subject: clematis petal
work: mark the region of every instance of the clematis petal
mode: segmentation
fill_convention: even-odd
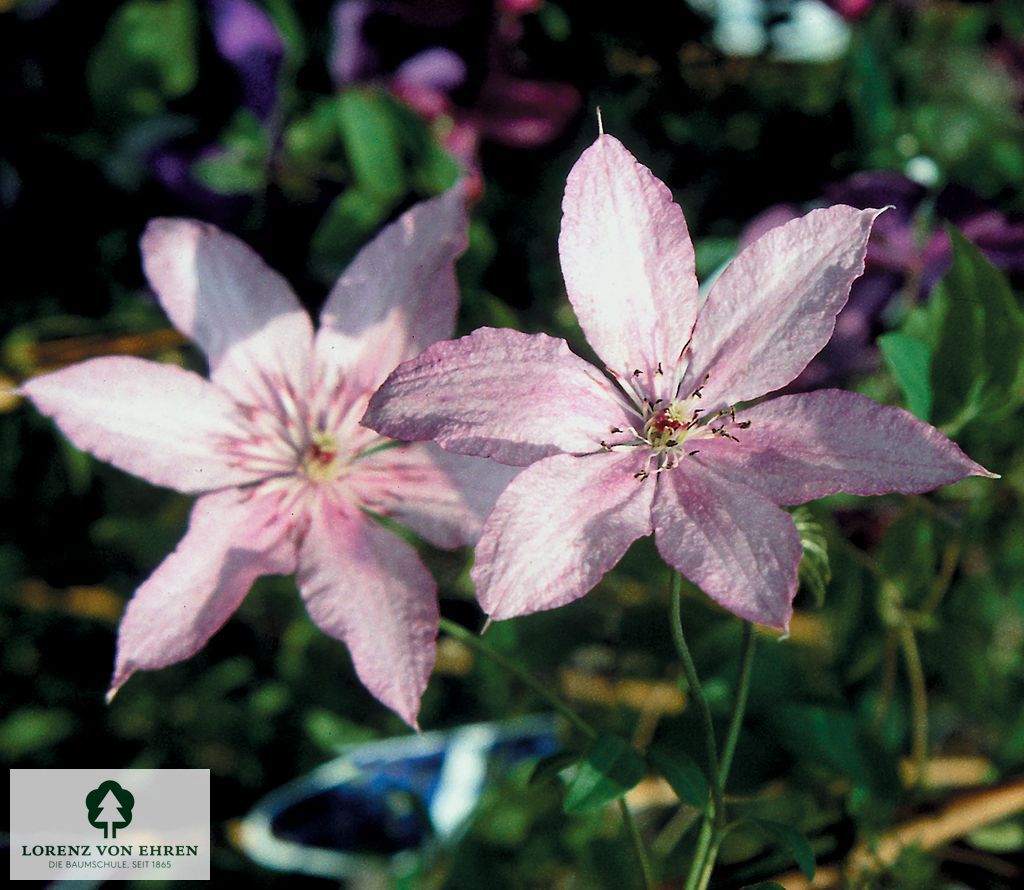
[[[277,405],[277,392],[288,386],[294,393],[307,391],[313,331],[311,319],[299,303],[287,282],[239,239],[211,225],[191,220],[163,218],[150,221],[141,241],[145,273],[172,323],[205,351],[210,367],[211,379],[241,401]]]
[[[236,431],[237,410],[230,398],[203,378],[179,367],[128,357],[102,357],[28,380],[20,389],[41,412],[53,418],[64,434],[79,448],[152,483],[190,494],[254,481],[261,476],[233,461],[219,445]]]
[[[365,246],[336,283],[322,311],[316,342],[317,354],[323,368],[355,374],[368,389],[374,390],[399,363],[416,355],[432,343],[452,336],[459,298],[454,262],[467,246],[467,221],[464,190],[458,185],[438,197],[416,205],[383,230]]]
[[[642,370],[645,382],[654,381],[659,361],[666,373],[658,376],[668,387],[675,383],[674,371],[692,330],[698,303],[694,253],[683,214],[668,188],[611,136],[602,135],[580,158],[569,174],[563,204],[563,218],[559,244],[562,268],[568,294],[587,339],[606,364],[622,377]],[[656,392],[651,398],[666,397],[666,393]]]
[[[812,212],[771,230],[741,252],[716,280],[699,314],[693,334],[691,359],[680,392],[687,396],[710,374],[702,394],[708,410],[749,400],[782,387],[794,379],[829,340],[835,326],[835,317],[847,300],[852,283],[863,271],[867,240],[879,210],[861,210],[840,205]]]
[[[376,451],[357,460],[345,482],[359,504],[373,513],[391,517],[437,547],[452,548],[473,544],[500,494],[518,471],[514,468],[491,461],[447,452],[432,443],[416,443]]]
[[[529,335],[506,329],[481,328],[460,340],[439,342],[395,370],[371,401],[362,423],[391,438],[407,440],[433,439],[449,451],[494,459],[502,463],[524,466],[558,452],[589,453],[598,450],[613,428],[625,429],[635,422],[613,385],[592,366],[572,353],[564,341],[541,334]]]
[[[581,457],[558,455],[542,460],[522,472],[505,490],[483,529],[472,574],[481,606],[493,619],[503,619],[562,606],[586,594],[621,558],[632,542],[651,533],[651,504],[655,488],[651,481],[641,481],[633,475],[648,467],[647,456],[630,451]]]
[[[363,516],[346,504],[321,497],[311,509],[311,523],[300,547],[297,581],[310,616],[321,629],[348,645],[357,674],[369,691],[413,727],[434,661],[439,617],[435,582],[411,546]]]
[[[740,442],[718,439],[700,443],[700,458],[724,476],[747,485],[779,504],[797,504],[841,491],[862,495],[923,492],[958,481],[970,475],[989,476],[994,475],[966,456],[957,445],[933,427],[897,407],[883,406],[864,396],[840,390],[821,390],[813,392],[781,396],[738,413],[739,421],[750,421],[750,428],[737,433]]]
[[[128,605],[119,627],[115,670],[108,698],[112,696],[135,671],[161,668],[183,660],[197,652],[232,615],[258,576],[270,574],[291,574],[295,569],[295,550],[285,524],[279,521],[279,495],[233,489],[200,497],[193,507],[188,531],[176,549],[137,590]]]
[[[798,532],[790,515],[750,488],[715,475],[696,458],[682,461],[676,468],[659,476],[653,511],[656,544],[663,558],[724,608],[749,621],[785,630],[792,615],[792,602],[797,589],[797,572],[802,550]]]

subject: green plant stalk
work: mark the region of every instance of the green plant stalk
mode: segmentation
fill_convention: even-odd
[[[713,806],[713,813],[704,816],[685,890],[703,890],[710,880],[721,842],[725,834],[725,813],[724,793],[743,722],[748,700],[756,638],[753,624],[744,621],[744,626],[736,697],[721,757],[718,756],[712,717],[683,632],[681,618],[681,575],[673,572],[671,615],[672,634],[693,699],[697,705],[704,729]]]
[[[521,682],[549,704],[583,734],[592,740],[598,737],[598,732],[566,703],[525,669],[494,648],[481,637],[452,621],[442,617],[439,623],[440,629],[484,655]],[[652,869],[641,834],[623,796],[618,802],[623,821],[628,832],[641,868],[645,890],[651,890],[655,887]]]
[[[442,617],[438,626],[447,633],[465,643],[488,658],[516,678],[550,705],[584,735],[591,739],[596,739],[598,735],[597,731],[551,690],[522,667],[494,648],[481,637],[452,621]]]
[[[684,636],[681,619],[681,592],[682,578],[677,572],[673,572],[671,596],[671,627],[673,640],[682,665],[689,689],[690,696],[696,705],[702,725],[705,738],[705,752],[713,804],[713,817],[718,824],[724,820],[724,804],[717,747],[712,716]]]
[[[684,890],[695,890],[704,873],[704,868],[715,832],[712,820],[705,814],[701,827]]]
[[[744,621],[741,648],[741,658],[737,686],[736,698],[720,760],[719,779],[723,792],[727,785],[729,773],[744,718],[749,692],[756,638],[753,624]]]
[[[928,709],[926,683],[922,663],[913,628],[905,622],[899,629],[899,640],[903,655],[911,693],[912,741],[912,757],[915,767],[915,777],[914,784],[919,787],[923,783],[928,757]]]
[[[654,875],[644,842],[638,827],[625,799],[624,795],[617,800],[623,821],[630,835],[636,855],[640,865],[645,890],[654,890],[656,885]]]

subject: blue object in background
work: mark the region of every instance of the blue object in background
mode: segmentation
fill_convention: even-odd
[[[371,742],[350,747],[336,759],[268,795],[243,820],[240,835],[242,848],[256,861],[269,868],[339,879],[364,871],[370,859],[378,861],[419,849],[433,840],[448,840],[462,828],[478,803],[488,777],[522,761],[547,756],[559,749],[553,716],[543,715],[504,722],[471,724],[461,728]]]

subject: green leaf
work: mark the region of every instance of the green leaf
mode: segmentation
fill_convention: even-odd
[[[702,810],[707,808],[709,796],[709,786],[703,771],[696,761],[683,751],[676,749],[671,750],[658,746],[652,746],[647,753],[648,760],[664,777],[680,800]]]
[[[538,760],[531,771],[528,781],[529,785],[542,784],[553,780],[564,770],[579,760],[579,754],[574,752],[560,751]]]
[[[112,16],[106,32],[88,61],[87,78],[93,100],[99,109],[117,114],[124,113],[140,116],[153,114],[161,110],[167,100],[185,95],[195,87],[198,77],[197,32],[196,14],[192,0],[132,0],[121,6]]]
[[[329,282],[334,281],[352,258],[358,249],[380,226],[387,217],[393,205],[391,201],[382,198],[377,194],[357,188],[351,188],[342,193],[328,208],[313,235],[311,247],[311,264],[318,277]]]
[[[953,227],[948,227],[953,250],[953,265],[932,296],[941,322],[931,369],[931,381],[934,397],[933,420],[952,433],[984,412],[1002,413],[1024,403],[1024,317],[1003,274]]]
[[[12,761],[38,750],[54,746],[74,734],[76,726],[75,718],[68,710],[27,707],[13,712],[0,723],[0,752],[6,760]]]
[[[261,166],[255,165],[249,160],[230,154],[221,154],[200,159],[193,164],[192,170],[197,179],[214,192],[225,195],[250,194],[260,191],[265,183],[265,171]]]
[[[819,608],[824,605],[828,584],[831,580],[831,570],[825,534],[820,524],[807,507],[797,507],[791,514],[801,539],[802,554],[798,569],[800,582],[812,596],[815,606]]]
[[[775,837],[791,852],[798,867],[809,881],[813,879],[816,869],[816,862],[814,852],[806,837],[799,831],[785,824],[766,820],[757,819],[751,820],[751,824],[756,826]]]
[[[199,160],[192,167],[194,174],[210,189],[223,194],[250,194],[261,190],[265,187],[270,149],[268,138],[260,120],[249,109],[239,109],[221,135],[222,152]]]
[[[339,96],[336,103],[336,113],[342,139],[355,182],[361,191],[387,201],[396,201],[405,195],[407,189],[402,158],[401,140],[396,116],[392,109],[391,100],[381,93],[370,89],[349,89]]]
[[[646,772],[645,762],[639,753],[618,736],[602,735],[595,740],[582,761],[578,770],[568,787],[564,803],[564,810],[568,813],[581,813],[593,811],[622,796],[642,779]]]
[[[892,332],[880,336],[876,341],[883,357],[903,395],[909,410],[918,418],[927,422],[930,417],[933,398],[930,379],[931,361],[931,351],[928,345],[920,340],[903,332]]]

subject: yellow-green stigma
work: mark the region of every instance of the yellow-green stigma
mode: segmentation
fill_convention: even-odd
[[[665,451],[676,447],[684,441],[689,431],[696,424],[696,417],[686,402],[673,401],[665,408],[652,414],[644,423],[643,435],[649,445],[659,451]]]
[[[323,431],[319,431],[313,434],[304,454],[301,465],[301,472],[311,480],[319,482],[331,480],[339,476],[340,462],[336,438],[331,434]]]

